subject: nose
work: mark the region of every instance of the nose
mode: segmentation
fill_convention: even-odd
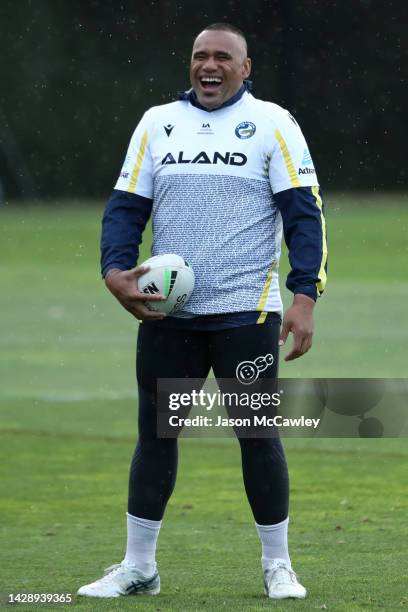
[[[206,59],[202,67],[203,69],[204,70],[209,72],[217,70],[217,64],[214,58],[210,56],[211,57],[206,58]]]

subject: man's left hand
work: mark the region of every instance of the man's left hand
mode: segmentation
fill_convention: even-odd
[[[279,342],[280,346],[284,345],[290,332],[292,332],[294,339],[293,347],[290,353],[285,357],[285,361],[290,361],[298,358],[308,352],[312,345],[313,327],[313,310],[315,303],[313,299],[303,294],[295,294],[292,306],[286,311],[283,320],[281,333]]]

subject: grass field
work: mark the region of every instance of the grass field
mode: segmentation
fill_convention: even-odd
[[[1,497],[0,592],[75,592],[80,585],[98,576],[103,568],[123,558],[128,460],[134,447],[137,403],[134,381],[134,347],[137,323],[112,300],[99,279],[98,258],[99,225],[103,204],[78,203],[69,207],[61,203],[42,207],[8,206],[0,211],[1,332],[0,337]],[[135,598],[105,601],[77,600],[75,605],[85,610],[141,609],[162,611],[219,610],[399,610],[408,604],[406,581],[407,492],[406,469],[408,454],[406,440],[300,440],[286,440],[292,487],[290,543],[293,564],[311,593],[307,601],[275,603],[263,598],[257,536],[243,491],[237,446],[234,440],[182,440],[178,485],[170,502],[159,542],[158,560],[162,582],[162,595],[152,599]],[[328,290],[317,306],[315,343],[311,352],[303,359],[281,366],[281,375],[297,377],[406,377],[408,362],[406,312],[408,293],[406,274],[408,247],[408,203],[401,196],[326,197],[329,231],[330,268]],[[148,256],[148,236],[141,257]],[[284,260],[281,267],[283,279],[287,266]]]

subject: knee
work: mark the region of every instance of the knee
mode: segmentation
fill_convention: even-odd
[[[266,459],[271,460],[275,463],[286,464],[285,454],[280,438],[241,438],[239,441],[243,458],[254,459],[261,463]]]
[[[171,457],[177,454],[177,439],[162,439],[140,436],[137,443],[134,454],[134,457],[151,457],[153,461],[161,462],[163,460],[167,460]]]

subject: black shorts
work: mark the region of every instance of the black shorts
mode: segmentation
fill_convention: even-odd
[[[280,320],[273,319],[261,324],[250,325],[214,331],[194,331],[189,329],[169,328],[159,322],[145,322],[140,326],[137,345],[137,378],[139,386],[139,435],[156,436],[157,402],[157,379],[199,379],[204,381],[212,368],[217,381],[237,382],[237,386],[249,390],[249,383],[255,381],[276,381],[278,371]]]

